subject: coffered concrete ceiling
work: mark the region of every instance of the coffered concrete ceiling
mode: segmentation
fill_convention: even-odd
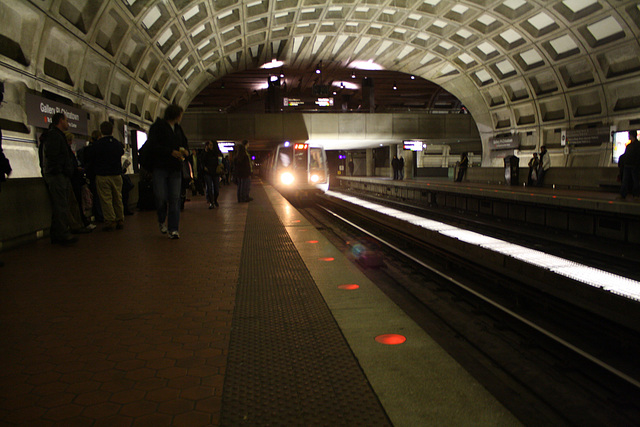
[[[421,77],[442,87],[468,107],[482,134],[532,130],[542,132],[560,128],[617,124],[630,127],[640,114],[640,2],[611,0],[160,0],[7,0],[0,3],[0,59],[10,75],[20,75],[32,89],[67,93],[69,97],[117,111],[134,121],[151,122],[170,101],[186,106],[205,88],[232,73],[255,69],[272,60],[281,60],[288,69],[312,69],[319,61],[337,68],[349,68],[358,62]]]

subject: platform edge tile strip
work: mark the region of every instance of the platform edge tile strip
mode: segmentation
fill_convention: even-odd
[[[273,205],[326,302],[394,426],[443,425],[487,425],[516,426],[521,424],[517,419],[423,330],[411,319],[319,232],[272,187],[266,189]],[[407,340],[403,345],[383,345],[376,342],[374,337],[388,333],[397,333],[405,336]],[[339,284],[357,283],[360,287],[356,292],[339,289]]]
[[[341,425],[386,426],[390,423],[377,397],[373,392],[288,234],[280,221],[261,186],[255,185],[251,192],[255,200],[249,206],[246,225],[223,393],[221,426],[259,425]]]

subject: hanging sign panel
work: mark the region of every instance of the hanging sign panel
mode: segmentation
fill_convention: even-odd
[[[57,113],[64,113],[68,120],[69,124],[69,131],[75,134],[88,135],[88,127],[87,112],[81,109],[77,108],[28,93],[26,95],[26,106],[27,120],[28,124],[40,128],[48,128],[52,121],[53,115]]]
[[[573,145],[598,145],[609,142],[611,139],[611,131],[609,127],[597,127],[599,128],[576,129],[566,129],[566,143]]]
[[[420,140],[404,140],[403,143],[403,148],[404,150],[417,151],[422,151],[423,149],[424,142]]]

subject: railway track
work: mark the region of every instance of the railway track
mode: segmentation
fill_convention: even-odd
[[[378,242],[372,250],[380,251],[384,258],[384,264],[378,268],[368,268],[359,263],[365,273],[526,425],[636,425],[640,417],[640,374],[634,368],[634,361],[638,360],[637,337],[620,335],[610,323],[593,324],[593,318],[586,313],[488,270],[472,260],[463,259],[370,218],[358,209],[346,209],[323,200],[320,204],[300,209],[304,215],[338,247],[348,253],[357,264],[353,242]]]

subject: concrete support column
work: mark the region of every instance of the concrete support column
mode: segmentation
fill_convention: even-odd
[[[366,176],[369,177],[374,176],[375,168],[375,162],[373,156],[373,149],[367,147],[366,152]]]
[[[413,151],[406,151],[402,150],[404,151],[404,155],[403,155],[405,163],[404,168],[405,173],[404,174],[405,179],[411,179],[415,176],[414,171],[415,159],[418,153]]]

